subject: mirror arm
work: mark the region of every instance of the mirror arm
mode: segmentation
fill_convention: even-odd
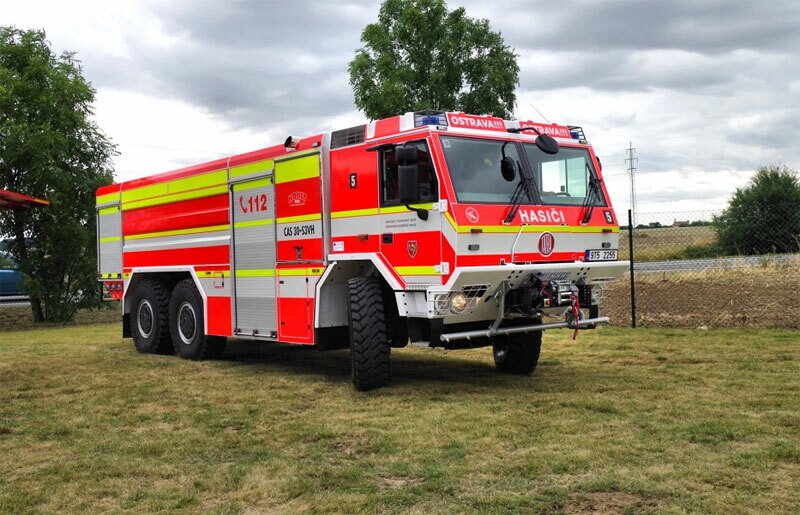
[[[410,211],[412,211],[416,213],[419,219],[424,221],[428,220],[429,216],[429,214],[427,210],[421,208],[417,208],[411,207],[408,203],[404,203],[404,206]]]

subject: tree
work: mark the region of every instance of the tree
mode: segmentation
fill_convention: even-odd
[[[74,53],[53,54],[43,31],[0,27],[0,187],[49,200],[49,207],[0,213],[0,237],[10,237],[9,250],[19,264],[24,277],[24,288],[30,297],[33,316],[36,321],[68,322],[78,309],[97,299],[96,273],[94,191],[113,180],[112,158],[116,153],[115,147],[101,132],[92,120],[95,91],[82,75],[81,66]]]
[[[771,165],[759,168],[747,186],[736,190],[726,210],[714,219],[712,223],[717,235],[720,248],[727,253],[744,255],[783,252],[800,252],[800,181],[796,171],[782,165]]]
[[[519,69],[513,49],[506,45],[499,32],[491,31],[488,20],[468,18],[463,7],[449,12],[444,0],[386,0],[381,6],[377,23],[366,25],[360,40],[366,45],[358,50],[355,57],[349,64],[350,83],[354,90],[356,106],[372,119],[376,119],[429,108],[493,115],[506,118],[511,114],[516,101],[515,88],[518,84]]]

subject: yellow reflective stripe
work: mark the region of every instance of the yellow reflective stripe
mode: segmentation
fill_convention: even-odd
[[[168,183],[164,181],[163,183],[159,183],[128,190],[122,192],[121,198],[123,205],[132,202],[140,200],[169,194]]]
[[[199,277],[210,278],[208,277],[219,278],[223,278],[230,277],[230,270],[220,270],[218,271],[196,271],[196,273]]]
[[[230,177],[239,177],[256,173],[269,171],[273,169],[274,165],[272,158],[262,161],[241,165],[230,168]]]
[[[124,211],[159,205],[169,203],[206,197],[228,193],[227,183],[222,185],[196,190],[189,191],[136,201],[130,202],[123,202],[122,209]]]
[[[107,243],[116,242],[121,240],[121,236],[112,236],[108,237],[100,238],[99,242],[102,243]]]
[[[264,226],[273,224],[273,219],[266,219],[254,220],[237,222],[233,225],[237,229],[252,227]]]
[[[199,175],[173,180],[168,182],[168,193],[171,194],[219,185],[227,183],[227,172],[225,169]]]
[[[619,227],[581,226],[566,226],[528,225],[523,227],[522,233],[537,233],[541,232],[560,233],[601,233],[605,229],[611,229],[611,232],[619,232]],[[487,225],[479,225],[475,226],[458,226],[456,229],[458,233],[470,233],[472,229],[479,229],[484,233],[516,233],[520,230],[519,226]]]
[[[98,274],[99,279],[114,279],[121,278],[122,274],[118,273],[108,273],[104,274]]]
[[[104,216],[106,215],[119,213],[120,209],[119,206],[114,206],[112,207],[100,209],[98,211],[99,216]]]
[[[393,206],[389,207],[384,207],[380,208],[380,214],[393,214],[407,212],[412,213],[404,206]],[[420,208],[426,210],[431,210],[433,207],[433,203],[425,203],[423,204],[411,204],[411,207],[416,208]]]
[[[120,200],[120,192],[115,192],[113,193],[105,194],[96,197],[96,205],[100,205],[112,203],[118,203]]]
[[[319,157],[317,154],[315,159],[292,159],[276,163],[275,170],[275,183],[278,184],[310,178],[319,177],[320,173]]]
[[[528,225],[523,228],[524,233],[546,232],[557,233],[599,233],[610,229],[612,233],[619,233],[619,226],[560,226],[538,225]],[[470,233],[472,229],[479,229],[485,233],[515,233],[519,232],[519,226],[507,225],[487,225],[465,226],[459,226],[449,212],[445,214],[446,218],[454,229],[459,233]]]
[[[319,267],[314,267],[312,268],[300,268],[278,269],[278,276],[317,276],[322,274],[325,268]]]
[[[332,218],[343,218],[384,214],[394,214],[406,212],[411,213],[405,206],[390,206],[392,207],[372,208],[353,210],[332,212]],[[427,204],[412,205],[412,207],[429,210],[433,208],[433,203],[425,203]]]
[[[266,187],[272,184],[272,178],[270,177],[254,180],[236,184],[233,185],[233,191],[236,192],[244,191],[253,189]]]
[[[165,195],[197,190],[227,184],[227,171],[223,169],[173,180],[140,187],[129,190],[122,191],[122,200],[123,204]]]
[[[275,269],[248,269],[242,270],[240,269],[235,271],[235,276],[238,278],[270,277],[275,277]]]
[[[210,226],[186,229],[165,231],[132,235],[124,237],[127,240],[135,240],[152,238],[185,235],[202,233],[228,230],[230,226],[226,224],[224,225]]]
[[[331,213],[332,218],[336,219],[341,218],[356,217],[361,216],[376,215],[379,213],[377,208],[370,208],[366,209],[343,211],[339,211]]]
[[[442,275],[436,271],[434,266],[399,266],[395,268],[396,272],[401,275]]]
[[[277,219],[277,223],[293,223],[307,221],[315,221],[321,219],[321,213],[312,213],[314,214],[301,215],[289,217],[282,217]]]

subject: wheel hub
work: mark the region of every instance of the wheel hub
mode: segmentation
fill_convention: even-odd
[[[137,311],[138,330],[141,336],[146,339],[150,338],[153,333],[153,328],[154,314],[152,305],[148,299],[143,299],[139,304]]]
[[[184,302],[179,306],[178,313],[178,331],[180,339],[184,344],[189,345],[193,343],[197,330],[197,323],[196,314],[193,306],[188,302]]]

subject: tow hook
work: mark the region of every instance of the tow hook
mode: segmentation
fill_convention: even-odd
[[[578,294],[573,293],[571,296],[571,308],[566,314],[566,321],[569,328],[574,329],[572,340],[576,340],[578,334],[579,328],[578,322],[583,319],[583,315],[580,309],[580,302]]]

